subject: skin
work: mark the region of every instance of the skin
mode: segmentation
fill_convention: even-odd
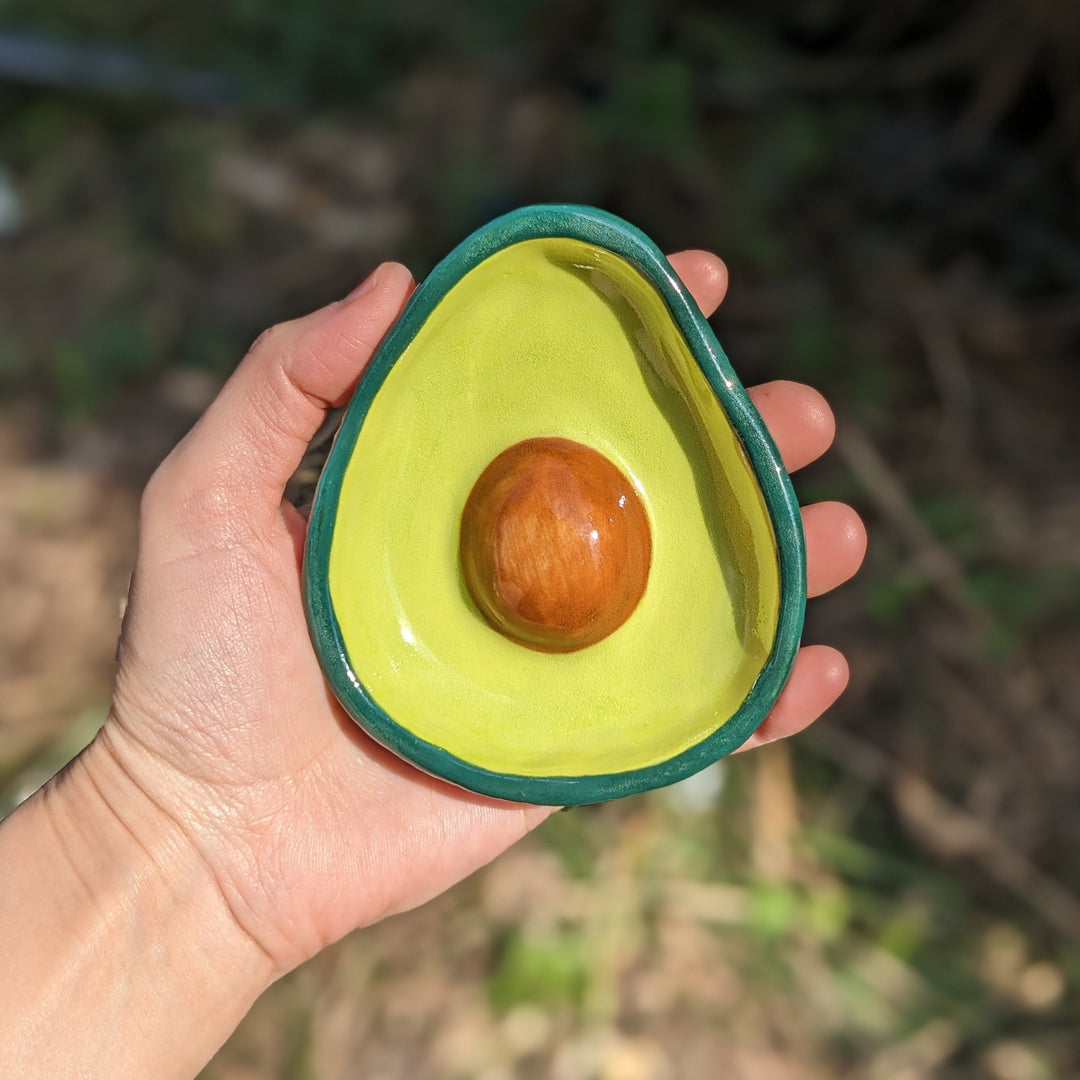
[[[139,553],[120,644],[116,694],[108,720],[87,751],[0,825],[0,948],[10,974],[0,981],[0,1074],[24,1077],[192,1078],[213,1054],[268,984],[350,930],[422,904],[491,859],[545,818],[551,809],[508,804],[469,794],[419,773],[373,743],[346,718],[328,691],[310,646],[301,603],[300,566],[306,519],[283,498],[284,487],[329,408],[346,402],[362,369],[415,286],[406,267],[385,263],[349,297],[261,336],[206,413],[154,474],[142,500]],[[778,381],[750,390],[790,471],[808,464],[827,449],[835,432],[831,411],[816,390]],[[749,747],[786,736],[806,727],[840,695],[849,677],[843,655],[826,645],[803,647],[786,688]],[[805,508],[810,595],[825,593],[855,573],[865,552],[865,530],[853,510],[835,502]],[[688,250],[671,260],[706,315],[715,310],[728,287],[726,268],[714,255]]]

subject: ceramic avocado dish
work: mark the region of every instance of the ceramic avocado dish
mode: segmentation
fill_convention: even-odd
[[[740,746],[762,722],[788,677],[799,642],[805,605],[805,558],[799,506],[773,443],[706,321],[658,248],[636,228],[604,211],[582,206],[544,204],[509,213],[469,236],[431,272],[379,348],[356,391],[323,472],[311,514],[304,566],[305,600],[312,639],[329,684],[347,712],[374,738],[418,767],[466,788],[498,798],[552,804],[590,804],[679,781]]]

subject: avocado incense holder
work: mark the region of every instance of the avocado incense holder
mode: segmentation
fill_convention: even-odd
[[[375,739],[423,770],[473,791],[504,799],[551,804],[593,803],[665,785],[694,773],[742,744],[764,719],[787,679],[799,642],[805,605],[805,555],[799,507],[776,448],[706,321],[660,250],[634,226],[592,207],[552,205],[525,208],[499,218],[467,238],[430,273],[379,348],[356,391],[322,474],[311,515],[304,566],[305,601],[313,644],[330,685],[346,711]]]

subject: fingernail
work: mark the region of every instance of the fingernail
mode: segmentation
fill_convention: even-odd
[[[344,302],[349,302],[366,294],[373,290],[377,284],[382,270],[382,265],[380,265],[359,285],[344,298]]]

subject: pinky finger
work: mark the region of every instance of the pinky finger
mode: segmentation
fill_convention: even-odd
[[[746,750],[792,735],[808,727],[837,700],[847,685],[849,676],[848,664],[842,653],[827,645],[811,645],[800,648],[788,681],[769,714],[759,728],[739,749]]]

